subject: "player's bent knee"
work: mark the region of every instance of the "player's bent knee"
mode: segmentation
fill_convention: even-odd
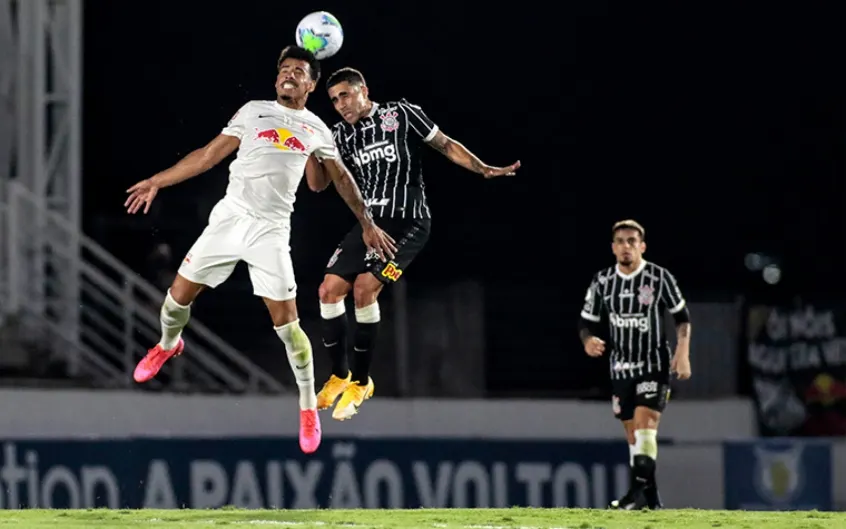
[[[298,320],[298,314],[295,299],[281,301],[264,298],[263,299],[268,309],[274,326],[278,327],[283,326]]]
[[[657,429],[660,422],[661,413],[660,412],[644,406],[636,407],[635,413],[634,424],[634,430],[648,429],[652,430]]]
[[[324,279],[319,288],[318,293],[321,303],[328,304],[334,304],[343,301],[350,289],[350,284],[345,280],[339,276],[327,274]]]
[[[353,293],[356,307],[359,308],[370,306],[376,303],[378,296],[384,285],[371,274],[362,274],[357,277],[353,287]]]

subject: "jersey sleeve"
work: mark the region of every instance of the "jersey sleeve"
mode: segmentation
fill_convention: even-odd
[[[246,129],[246,123],[248,111],[249,111],[250,103],[248,102],[239,109],[230,120],[226,126],[222,129],[221,133],[225,135],[232,136],[242,140]]]
[[[681,292],[676,279],[668,270],[663,270],[662,275],[663,288],[662,289],[662,300],[671,314],[675,314],[683,309],[686,305],[686,301]]]
[[[403,98],[399,103],[399,107],[402,109],[411,129],[425,142],[431,141],[439,130],[438,126],[427,116],[420,106],[410,103]]]
[[[599,283],[596,275],[592,280],[590,285],[587,290],[585,295],[583,307],[580,315],[584,319],[596,323],[601,320],[601,294],[599,288]]]
[[[322,122],[321,122],[316,135],[315,136],[315,143],[313,151],[313,154],[321,161],[328,159],[338,159],[338,150],[335,143],[335,139],[332,131]]]

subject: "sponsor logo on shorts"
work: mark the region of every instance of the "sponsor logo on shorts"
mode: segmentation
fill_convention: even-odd
[[[620,400],[618,396],[614,395],[613,397],[612,395],[612,410],[615,415],[619,415],[621,411]]]
[[[636,394],[640,395],[643,394],[653,394],[652,396],[658,392],[659,386],[657,382],[654,381],[640,382],[636,387]]]
[[[392,262],[389,262],[382,271],[381,274],[382,276],[387,278],[392,281],[396,282],[400,277],[402,275],[403,271],[397,267],[396,263]]]
[[[340,253],[342,252],[342,248],[337,248],[331,257],[327,264],[326,268],[331,268],[336,262],[338,258]]]

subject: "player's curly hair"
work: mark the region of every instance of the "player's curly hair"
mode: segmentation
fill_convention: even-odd
[[[309,64],[311,77],[313,81],[317,82],[320,78],[321,70],[320,62],[316,58],[313,53],[301,47],[293,45],[289,45],[281,51],[277,64],[277,72],[281,67],[282,63],[285,59],[290,58],[304,61]]]
[[[350,67],[345,67],[336,71],[329,76],[326,83],[327,90],[332,87],[343,82],[347,82],[351,85],[362,85],[367,86],[363,75],[360,71]]]

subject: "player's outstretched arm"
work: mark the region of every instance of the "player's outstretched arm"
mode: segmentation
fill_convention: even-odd
[[[491,178],[504,175],[514,175],[516,171],[521,165],[520,160],[506,167],[496,167],[485,164],[462,144],[451,138],[439,130],[429,142],[432,147],[443,154],[454,163],[469,170],[482,175],[486,178]]]
[[[314,155],[310,155],[307,161],[305,172],[307,183],[310,189],[315,192],[320,192],[326,189],[331,182],[331,180],[321,163]]]
[[[130,214],[136,213],[143,205],[146,214],[159,189],[171,186],[201,174],[211,169],[236,150],[240,144],[240,138],[222,134],[215,138],[205,146],[190,153],[173,166],[147,179],[140,181],[126,191],[130,194],[125,203],[125,207]]]
[[[363,198],[357,185],[352,176],[340,160],[327,158],[322,165],[334,184],[336,189],[363,227],[363,238],[366,245],[371,248],[375,249],[382,259],[395,257],[396,248],[395,241],[375,224],[372,215]]]

